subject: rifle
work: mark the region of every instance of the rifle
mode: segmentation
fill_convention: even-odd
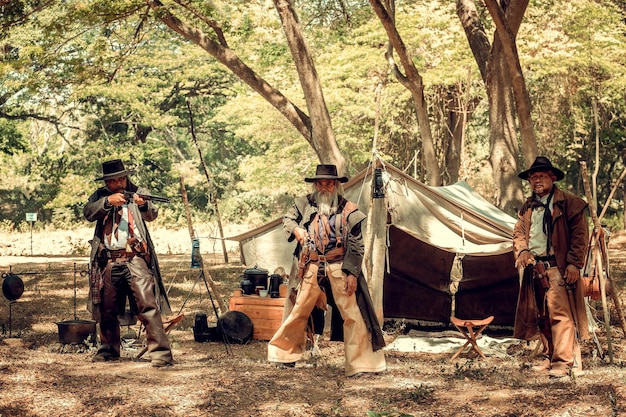
[[[140,194],[135,192],[129,191],[124,191],[124,197],[127,201],[127,202],[131,203],[134,201],[133,196],[136,195],[141,198],[147,201],[153,201],[157,202],[170,203],[170,202],[169,198],[163,197],[147,194]]]

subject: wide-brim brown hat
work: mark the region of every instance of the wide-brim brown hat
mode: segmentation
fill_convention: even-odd
[[[555,176],[557,181],[563,179],[565,175],[563,171],[553,166],[550,160],[546,157],[542,156],[538,156],[533,163],[530,168],[517,175],[521,179],[527,180],[532,173],[540,171],[552,171]]]
[[[104,180],[114,179],[126,176],[135,172],[134,170],[126,170],[123,163],[119,158],[114,160],[107,161],[102,164],[102,172],[104,174],[100,177],[95,179],[95,181]]]
[[[348,182],[348,178],[344,176],[340,178],[337,174],[337,168],[335,165],[327,164],[320,164],[322,165],[317,165],[315,177],[311,177],[305,178],[305,182],[313,182],[317,180],[322,180],[329,179],[338,180],[342,183]]]

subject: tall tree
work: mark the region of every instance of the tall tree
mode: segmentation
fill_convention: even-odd
[[[314,62],[303,34],[295,11],[289,0],[273,0],[280,18],[298,74],[311,120],[310,140],[322,163],[331,163],[337,165],[339,171],[347,174],[345,160],[338,147],[332,126],[330,117]]]
[[[485,4],[496,26],[496,32],[502,44],[502,50],[509,68],[520,127],[520,132],[523,156],[526,163],[534,160],[538,153],[537,148],[537,141],[531,115],[532,110],[529,93],[527,89],[519,58],[514,34],[510,26],[502,8],[495,0],[485,0]],[[521,2],[518,8],[525,10],[529,1],[526,0]]]
[[[418,124],[422,142],[423,156],[423,161],[426,167],[426,176],[428,184],[435,186],[442,184],[438,161],[436,157],[427,105],[425,100],[423,80],[419,72],[408,53],[407,49],[395,25],[395,0],[386,0],[386,6],[380,0],[370,0],[371,5],[386,31],[391,47],[386,54],[387,59],[397,80],[410,91],[415,105]],[[403,74],[396,64],[393,55],[393,50],[397,53],[405,73]]]
[[[486,90],[489,106],[489,114],[490,162],[492,167],[495,190],[495,203],[506,212],[513,213],[521,206],[523,196],[521,183],[517,177],[519,171],[517,130],[516,125],[516,101],[513,95],[513,87],[514,81],[511,76],[512,70],[517,84],[515,91],[521,92],[518,63],[509,61],[516,58],[512,44],[518,31],[529,0],[512,0],[508,3],[503,3],[503,14],[494,13],[501,22],[495,32],[492,45],[489,42],[487,33],[473,0],[457,0],[457,12],[480,71]],[[524,102],[523,97],[518,97],[520,102]],[[500,35],[501,29],[507,32]],[[526,124],[529,120],[524,117]]]

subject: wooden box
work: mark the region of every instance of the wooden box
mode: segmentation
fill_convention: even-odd
[[[229,303],[229,310],[242,312],[250,318],[253,324],[253,334],[252,339],[261,340],[270,340],[282,323],[283,310],[286,298],[280,298],[262,297],[255,295],[243,295],[241,296],[231,296]]]

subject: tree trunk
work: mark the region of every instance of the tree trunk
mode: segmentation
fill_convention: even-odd
[[[531,114],[532,108],[521,67],[515,41],[515,34],[518,31],[521,20],[528,4],[528,0],[521,0],[512,3],[507,17],[502,8],[493,0],[485,0],[485,3],[496,25],[498,38],[502,46],[502,50],[506,60],[511,78],[511,83],[516,105],[520,129],[522,154],[524,157],[524,161],[528,166],[535,159],[538,154],[537,145]],[[509,18],[511,18],[516,28],[515,33],[509,24]]]
[[[510,68],[516,65],[508,63],[498,31],[494,34],[493,47],[490,46],[486,33],[481,22],[473,0],[457,0],[457,13],[464,29],[471,49],[476,61],[485,84],[490,112],[490,161],[493,171],[495,199],[496,205],[509,214],[514,214],[521,206],[523,199],[523,195],[521,183],[517,177],[519,148],[517,142],[515,119],[516,111]],[[509,39],[513,40],[518,30],[525,11],[526,0],[512,1],[506,12],[506,18],[510,31]]]
[[[401,73],[394,60],[391,52],[387,53],[387,58],[395,76],[402,85],[410,91],[415,105],[418,125],[422,142],[423,162],[426,169],[426,181],[429,185],[437,186],[442,184],[440,170],[435,150],[426,101],[424,95],[424,89],[422,78],[409,55],[405,45],[395,25],[393,0],[388,1],[387,8],[378,0],[370,0],[371,5],[385,29],[390,43],[397,54],[404,69],[405,75]]]
[[[320,161],[327,161],[331,163],[335,163],[340,167],[345,167],[343,157],[337,159],[337,153],[333,149],[337,147],[334,137],[330,138],[318,135],[313,135],[313,128],[310,118],[300,109],[279,91],[268,83],[242,61],[233,51],[229,49],[221,32],[216,31],[217,37],[220,41],[219,43],[204,34],[201,30],[192,27],[183,22],[175,16],[158,0],[146,0],[152,9],[157,11],[156,16],[169,28],[203,49],[231,71],[261,96],[281,113],[298,131],[307,141],[315,151]],[[324,143],[325,140],[332,140],[334,143]],[[329,149],[334,151],[328,153]]]
[[[292,7],[289,0],[273,0],[280,17],[298,74],[311,119],[312,130],[310,141],[316,150],[321,163],[336,164],[339,173],[347,174],[345,160],[338,147],[332,127],[331,120],[325,101],[317,72],[297,19],[296,13]]]
[[[490,110],[489,114],[490,128],[489,134],[490,150],[490,161],[493,171],[494,182],[495,204],[508,214],[515,214],[519,209],[523,200],[523,194],[520,181],[518,177],[517,152],[518,147],[517,142],[515,116],[513,111],[514,105],[513,96],[510,87],[510,80],[507,65],[504,61],[502,54],[494,53],[490,59],[490,80],[487,90],[488,101]]]
[[[463,143],[466,115],[463,113],[468,111],[467,104],[462,102],[463,100],[461,88],[460,85],[449,87],[440,87],[438,94],[439,98],[434,105],[438,108],[439,117],[434,117],[440,125],[441,148],[443,153],[443,163],[444,169],[442,173],[442,185],[446,185],[456,183],[459,179],[459,174],[462,160],[463,148]]]

